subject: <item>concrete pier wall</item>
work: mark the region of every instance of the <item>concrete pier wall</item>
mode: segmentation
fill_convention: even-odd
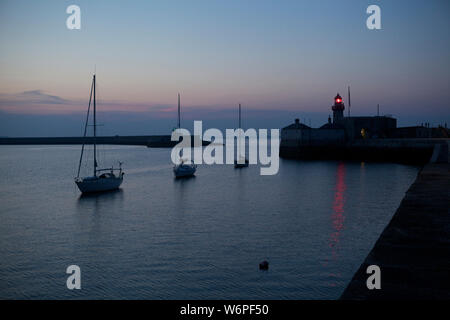
[[[450,179],[449,146],[448,143],[437,146],[432,161],[420,171],[416,180],[409,189],[393,217],[343,293],[341,299],[350,300],[442,299],[450,300]],[[377,265],[381,272],[381,289],[375,289],[369,290],[366,283],[369,276],[366,269],[371,265]]]

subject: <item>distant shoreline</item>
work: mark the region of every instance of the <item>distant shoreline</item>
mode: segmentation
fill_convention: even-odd
[[[138,136],[99,136],[95,138],[96,144],[125,145],[138,145],[159,148],[170,148],[174,146],[179,142],[175,141],[171,141],[171,135],[160,135]],[[0,145],[70,145],[93,144],[94,140],[94,137],[0,137]],[[211,142],[206,141],[202,141],[202,145],[207,145]],[[191,140],[195,140],[193,136]]]

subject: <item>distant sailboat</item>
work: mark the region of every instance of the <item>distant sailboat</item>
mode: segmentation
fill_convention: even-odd
[[[101,169],[97,169],[98,165],[97,161],[96,130],[97,125],[96,122],[96,75],[94,74],[92,82],[89,102],[84,131],[84,139],[86,136],[91,104],[92,99],[93,101],[93,123],[94,139],[93,143],[94,151],[94,169],[93,176],[85,177],[80,177],[80,172],[83,156],[85,144],[83,143],[81,151],[77,176],[75,182],[82,193],[99,192],[118,189],[123,180],[124,171],[122,171],[121,162],[119,162],[119,169],[109,168]],[[118,171],[117,175],[114,173]]]
[[[249,163],[248,159],[245,157],[245,153],[244,155],[240,154],[240,150],[241,136],[239,132],[237,151],[237,158],[234,162],[234,167],[237,168],[241,168],[248,167]],[[239,128],[237,129],[241,129],[241,104],[239,104]]]
[[[180,164],[178,164],[173,167],[173,171],[176,178],[180,178],[193,176],[195,174],[197,166],[195,164],[191,163],[190,163],[186,160],[182,159]],[[180,123],[180,94],[178,94],[178,129],[181,128]]]
[[[193,176],[195,174],[197,166],[194,164],[186,162],[186,160],[181,160],[181,163],[177,165],[174,166],[173,170],[176,178],[180,178]]]

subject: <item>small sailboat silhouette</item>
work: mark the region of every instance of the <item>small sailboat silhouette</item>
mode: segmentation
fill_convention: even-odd
[[[185,159],[181,159],[181,162],[173,167],[173,171],[176,178],[180,178],[193,176],[195,174],[197,167],[195,164],[191,163]],[[177,126],[178,124],[178,130],[181,126],[180,125],[180,113],[181,115],[180,108],[180,94],[178,94],[178,121]]]
[[[249,163],[249,162],[245,155],[245,151],[243,156],[240,152],[241,137],[241,133],[239,132],[238,142],[237,149],[237,157],[234,162],[234,167],[237,168],[241,168],[248,167]],[[241,104],[239,104],[239,128],[237,129],[241,129]],[[245,136],[244,138],[244,151],[245,149]]]

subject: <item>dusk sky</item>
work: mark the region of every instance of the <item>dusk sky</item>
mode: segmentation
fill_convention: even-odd
[[[424,122],[450,125],[450,1],[380,1],[376,0],[264,1],[229,0],[155,1],[20,1],[0,1],[0,136],[46,136],[80,135],[87,106],[92,75],[95,69],[98,79],[100,121],[105,123],[104,134],[169,134],[176,123],[177,92],[181,93],[183,126],[191,129],[193,120],[204,120],[204,126],[223,128],[236,126],[237,104],[242,102],[245,127],[280,128],[291,123],[297,117],[315,126],[325,123],[335,94],[340,91],[347,106],[347,85],[352,89],[352,115],[375,115],[377,103],[381,113],[396,116],[399,125],[414,125]],[[375,3],[381,7],[382,30],[368,30],[366,26],[366,7]],[[66,7],[76,3],[81,9],[81,30],[66,29]]]

